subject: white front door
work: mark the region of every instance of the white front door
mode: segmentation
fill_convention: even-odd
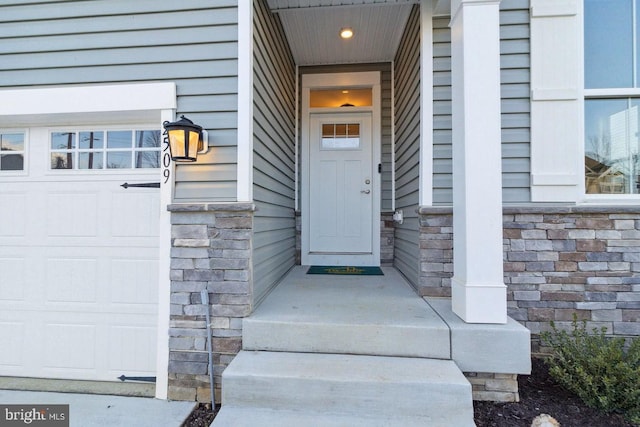
[[[373,168],[372,112],[365,111],[349,113],[321,113],[311,114],[309,122],[309,229],[307,263],[319,265],[377,265],[379,261],[374,249],[374,209],[377,192],[377,171]]]

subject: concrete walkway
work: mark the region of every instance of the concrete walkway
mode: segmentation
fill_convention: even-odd
[[[130,426],[143,427],[179,427],[195,407],[196,402],[188,402],[166,401],[149,398],[83,394],[0,390],[0,404],[4,405],[15,404],[69,404],[70,420],[70,427],[126,427]]]

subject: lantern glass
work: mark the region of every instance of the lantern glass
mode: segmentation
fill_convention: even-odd
[[[180,121],[172,123],[164,123],[167,130],[172,159],[176,161],[189,162],[195,162],[197,158],[197,154],[201,149],[203,145],[202,127],[194,124],[183,116]]]

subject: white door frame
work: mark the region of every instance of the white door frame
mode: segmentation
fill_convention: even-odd
[[[372,253],[368,255],[358,255],[355,265],[380,266],[380,221],[381,199],[381,175],[378,171],[378,166],[381,162],[381,96],[380,71],[373,72],[307,74],[302,76],[302,84],[301,151],[301,175],[302,179],[301,192],[301,256],[303,265],[317,264],[319,258],[314,258],[310,252],[310,190],[310,118],[312,113],[328,113],[337,114],[341,113],[370,111],[372,115],[371,140],[372,158],[372,196],[373,200],[372,209]],[[372,88],[372,107],[331,108],[310,108],[310,90],[315,89],[342,88],[353,87]],[[343,259],[348,255],[338,255]]]

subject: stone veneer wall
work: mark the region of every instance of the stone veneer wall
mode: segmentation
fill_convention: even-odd
[[[538,333],[548,329],[551,320],[561,327],[569,328],[574,315],[580,320],[586,320],[588,329],[605,326],[609,334],[626,337],[640,336],[640,207],[634,206],[597,207],[593,206],[504,207],[504,276],[508,289],[508,314],[532,331],[534,353],[540,351]],[[450,280],[453,273],[452,208],[420,208],[420,244],[421,258],[419,292],[426,296],[450,296]]]
[[[392,266],[394,261],[395,231],[395,224],[393,220],[393,212],[383,212],[381,215],[381,254],[380,252],[381,260],[381,265],[385,265]]]
[[[250,314],[252,297],[251,244],[254,206],[250,204],[233,203],[229,204],[178,204],[168,206],[171,213],[171,294],[169,354],[169,399],[207,402],[211,401],[209,382],[207,345],[206,338],[206,306],[202,304],[200,291],[207,289],[209,294],[214,354],[214,365],[216,401],[220,402],[221,373],[242,347],[242,319]]]
[[[517,374],[480,373],[463,373],[472,386],[472,396],[473,400],[482,401],[507,402],[519,402],[519,396]]]

